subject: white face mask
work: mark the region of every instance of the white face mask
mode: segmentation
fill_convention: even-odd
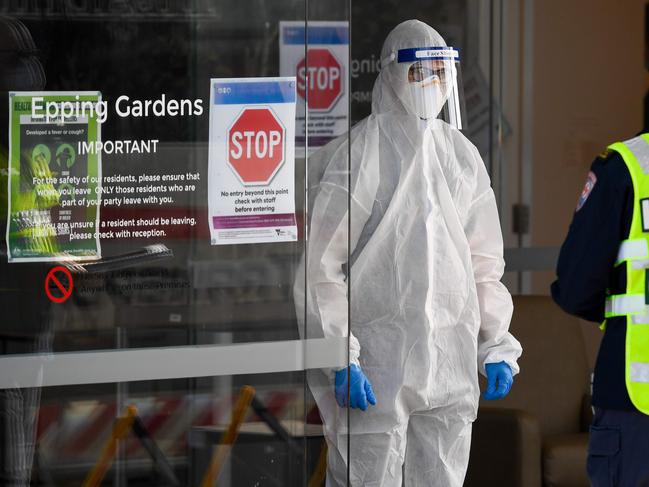
[[[423,81],[409,83],[409,89],[411,101],[410,106],[414,114],[423,119],[433,119],[437,117],[441,111],[448,98],[447,90],[443,89],[443,85],[436,81],[428,79]]]

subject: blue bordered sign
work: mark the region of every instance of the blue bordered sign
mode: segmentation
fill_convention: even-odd
[[[413,62],[421,60],[450,60],[459,61],[459,51],[452,47],[426,47],[424,48],[412,48],[402,49],[397,52],[397,62],[401,63],[404,62]]]
[[[210,97],[208,163],[208,217],[212,245],[252,244],[297,241],[297,226],[295,212],[295,143],[296,77],[263,77],[259,78],[230,78],[210,79]]]
[[[256,79],[232,80],[215,81],[213,84],[213,104],[218,105],[270,104],[281,103],[295,103],[295,80],[286,78],[269,81],[260,81]]]
[[[304,47],[306,40],[308,46],[317,45],[342,45],[347,46],[349,43],[349,29],[347,23],[337,23],[331,22],[327,23],[321,22],[325,25],[313,25],[312,21],[307,29],[302,21],[299,26],[292,22],[283,22],[281,27],[282,31],[283,41],[284,45],[296,45]]]
[[[303,21],[280,21],[279,28],[279,72],[281,76],[295,76],[297,80],[296,137],[296,146],[298,150],[298,157],[303,158],[307,152],[311,153],[335,138],[347,132],[349,121],[350,76],[351,70],[349,55],[350,29],[348,21],[309,21],[307,26]]]

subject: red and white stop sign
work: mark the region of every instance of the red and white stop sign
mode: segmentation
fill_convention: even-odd
[[[272,179],[283,163],[285,158],[285,130],[280,121],[270,108],[264,107],[257,108],[244,108],[227,131],[227,161],[244,184],[266,184]]]
[[[309,109],[328,111],[333,107],[343,93],[343,73],[342,65],[328,49],[324,48],[308,49],[306,58],[302,59],[297,66],[297,91],[300,97],[308,101]]]

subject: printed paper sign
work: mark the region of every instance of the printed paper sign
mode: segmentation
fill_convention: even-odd
[[[83,147],[100,141],[100,129],[95,108],[102,98],[99,92],[10,92],[9,168],[7,244],[9,262],[59,261],[66,260],[93,260],[101,257],[98,229],[101,186],[101,154],[84,152]]]
[[[294,77],[274,78],[211,79],[209,137],[209,219],[211,243],[215,245],[295,241],[297,237],[294,182],[296,81]]]
[[[349,64],[349,24],[345,21],[320,21],[309,22],[306,30],[304,22],[296,21],[281,21],[280,26],[280,76],[297,76],[297,129],[296,140],[299,147],[304,148],[307,143],[306,137],[308,124],[308,146],[310,150],[319,148],[331,140],[347,132],[348,128]],[[308,117],[305,116],[305,105],[308,99]],[[305,41],[307,49],[305,56]]]

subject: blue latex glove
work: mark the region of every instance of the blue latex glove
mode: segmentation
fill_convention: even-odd
[[[340,407],[347,407],[348,383],[348,375],[350,380],[349,394],[350,404],[351,408],[359,408],[364,411],[368,408],[368,403],[372,405],[376,405],[376,399],[371,384],[358,365],[352,364],[349,368],[349,374],[347,369],[342,369],[336,372],[335,381],[335,394],[336,400]]]
[[[513,376],[511,368],[507,363],[503,361],[504,362],[486,364],[485,368],[487,377],[487,388],[483,395],[485,400],[495,400],[504,398],[509,392],[513,384]]]

